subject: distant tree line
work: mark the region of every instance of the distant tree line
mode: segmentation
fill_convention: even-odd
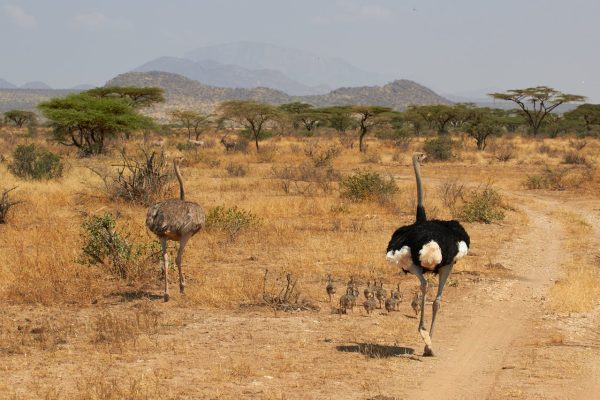
[[[273,135],[289,135],[312,136],[332,131],[349,138],[354,135],[360,152],[366,151],[365,138],[372,134],[382,138],[395,139],[434,133],[442,137],[454,132],[460,132],[472,137],[479,151],[486,148],[488,138],[508,132],[525,131],[534,136],[544,134],[552,137],[565,133],[572,132],[582,135],[600,135],[600,105],[582,103],[576,108],[561,115],[553,111],[562,104],[585,101],[583,96],[563,93],[548,87],[541,86],[489,94],[495,99],[512,101],[518,108],[506,110],[477,106],[471,103],[466,103],[411,106],[401,112],[387,107],[364,105],[317,107],[301,102],[288,103],[279,106],[251,101],[228,101],[220,104],[212,115],[189,109],[170,110],[171,123],[186,130],[188,141],[198,141],[207,129],[242,129],[242,133],[254,142],[256,151],[260,151],[260,141]],[[164,101],[163,89],[153,87],[101,87],[44,102],[38,106],[52,130],[52,138],[63,145],[76,147],[83,156],[101,154],[105,151],[107,142],[122,133],[127,137],[133,131],[158,129],[157,123],[150,118],[141,114],[140,109]],[[32,125],[37,122],[36,114],[30,111],[12,110],[4,113],[2,122],[16,126]]]

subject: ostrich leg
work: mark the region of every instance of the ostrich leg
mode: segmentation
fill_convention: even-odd
[[[176,259],[176,264],[178,268],[179,278],[180,293],[184,294],[185,284],[185,278],[182,271],[182,258],[185,247],[187,243],[191,236],[182,236],[179,243],[179,247]]]
[[[426,296],[428,283],[424,276],[422,267],[413,264],[408,270],[418,278],[420,282],[421,296],[421,312],[419,326],[418,328],[419,332],[426,344],[426,347],[431,347],[431,341],[430,336],[424,326],[424,315]]]
[[[160,240],[162,252],[162,257],[164,268],[164,300],[166,303],[169,299],[168,280],[168,258],[167,239],[165,238],[161,238]]]
[[[435,320],[441,304],[442,293],[447,280],[449,276],[454,264],[453,263],[439,268],[439,281],[437,294],[432,306],[432,317],[431,326],[429,332],[430,339],[433,336]],[[426,344],[424,352],[424,356],[434,356],[431,344]]]

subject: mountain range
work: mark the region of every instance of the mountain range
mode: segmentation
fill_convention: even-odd
[[[217,87],[206,85],[177,74],[153,71],[154,72],[133,72],[122,74],[109,81],[107,85],[144,87],[145,86],[156,86],[164,89],[167,103],[173,106],[193,106],[208,108],[213,108],[219,102],[230,100],[250,100],[278,104],[299,101],[319,106],[363,104],[386,106],[397,110],[401,110],[412,104],[447,104],[451,102],[429,89],[410,80],[398,80],[379,86],[343,87],[322,95],[298,96],[292,96],[284,92],[268,88],[254,88],[250,89]]]

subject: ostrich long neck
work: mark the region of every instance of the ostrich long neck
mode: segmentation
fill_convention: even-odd
[[[177,161],[174,161],[174,168],[177,179],[179,183],[180,191],[180,200],[185,200],[185,195],[183,181],[180,173],[179,168]]]
[[[417,157],[413,157],[413,164],[415,173],[417,190],[417,203],[416,222],[422,222],[426,221],[426,215],[423,202],[423,189],[421,179],[420,169],[420,165]]]

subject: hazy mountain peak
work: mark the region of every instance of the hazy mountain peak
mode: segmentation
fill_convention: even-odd
[[[52,89],[50,86],[43,82],[39,81],[32,81],[26,83],[21,86],[22,89]]]
[[[206,84],[214,86],[233,88],[245,88],[268,87],[295,95],[305,95],[327,93],[327,88],[304,85],[288,77],[280,71],[265,68],[257,69],[252,69],[208,59],[204,59],[196,61],[184,58],[170,57],[160,57],[132,70],[137,72],[161,71],[175,73]]]
[[[0,78],[0,89],[13,89],[17,88],[17,85],[15,85],[8,81],[4,79]]]
[[[267,69],[280,71],[292,79],[303,84],[313,86],[324,84],[333,87],[381,84],[389,79],[378,73],[363,70],[338,57],[323,56],[307,51],[283,47],[266,43],[242,41],[198,48],[185,54],[186,58],[197,61],[208,59],[227,64],[232,64],[251,69]]]

